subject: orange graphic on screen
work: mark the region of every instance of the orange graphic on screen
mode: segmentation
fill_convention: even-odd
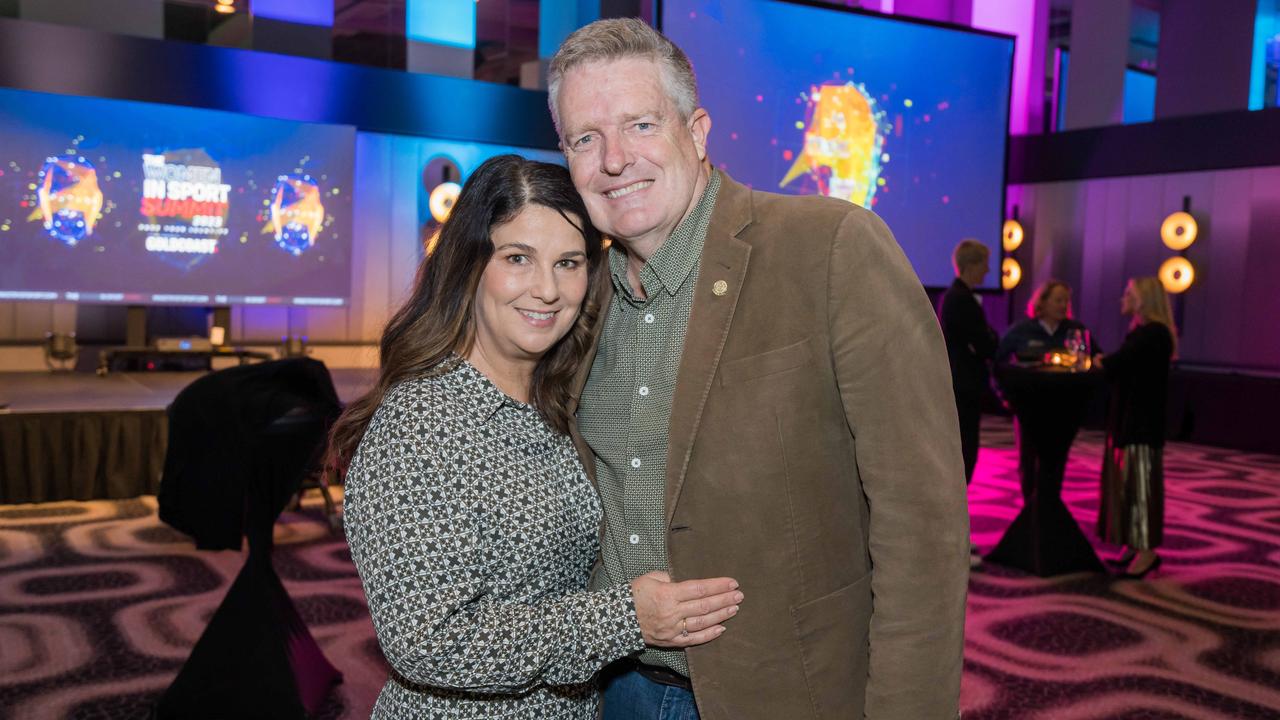
[[[40,172],[37,193],[38,205],[28,220],[41,219],[48,234],[69,246],[74,246],[86,237],[91,236],[98,221],[104,200],[93,164],[82,157],[65,156],[58,158],[49,157]]]
[[[279,247],[296,257],[314,245],[325,221],[325,209],[321,200],[321,191],[316,181],[309,175],[290,174],[280,176],[272,192],[270,207],[270,228]]]
[[[804,129],[804,147],[779,185],[783,188],[805,174],[816,183],[821,194],[846,200],[867,208],[871,206],[880,178],[884,137],[881,131],[881,123],[884,116],[864,87],[850,82],[843,84],[827,84],[811,87],[806,114],[806,122],[797,124],[797,129]]]

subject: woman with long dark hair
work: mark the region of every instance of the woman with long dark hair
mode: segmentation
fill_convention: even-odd
[[[1157,277],[1142,277],[1129,280],[1121,300],[1121,312],[1131,317],[1130,329],[1121,347],[1114,352],[1097,358],[1110,384],[1110,400],[1101,484],[1101,506],[1098,519],[1099,534],[1104,541],[1125,546],[1122,562],[1127,562],[1126,576],[1141,577],[1159,566],[1161,560],[1155,550],[1162,542],[1164,494],[1162,455],[1165,438],[1167,395],[1170,364],[1176,353],[1176,333],[1167,294]]]
[[[717,638],[742,597],[731,578],[675,583],[656,573],[597,591],[585,590],[597,556],[602,507],[571,439],[570,383],[589,348],[605,271],[601,240],[565,168],[506,155],[484,162],[465,184],[431,254],[421,265],[410,300],[393,316],[381,339],[381,372],[374,389],[349,407],[332,430],[328,467],[345,476],[345,517],[348,543],[363,584],[379,641],[393,672],[374,706],[374,718],[593,718],[597,707],[592,677],[603,665],[650,645],[684,648]]]

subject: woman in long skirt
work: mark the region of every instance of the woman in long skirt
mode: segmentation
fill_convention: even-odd
[[[1127,562],[1126,576],[1143,577],[1162,562],[1155,549],[1163,542],[1164,490],[1162,459],[1170,363],[1176,352],[1176,335],[1167,295],[1157,277],[1131,278],[1121,299],[1121,312],[1132,317],[1130,329],[1120,349],[1098,358],[1111,387],[1105,452],[1101,480],[1101,506],[1097,528],[1103,541],[1125,546],[1122,562]]]

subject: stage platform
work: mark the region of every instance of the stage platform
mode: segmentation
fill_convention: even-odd
[[[104,377],[86,373],[19,372],[0,374],[0,417],[0,504],[70,500],[119,499],[157,492],[167,439],[166,407],[180,391],[204,372],[112,373]],[[376,369],[331,369],[331,374],[340,399],[345,403],[359,396],[376,381]]]

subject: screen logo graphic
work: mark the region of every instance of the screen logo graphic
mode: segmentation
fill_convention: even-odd
[[[844,84],[829,83],[812,87],[807,98],[806,121],[796,125],[804,130],[804,147],[780,183],[780,187],[784,187],[805,174],[818,186],[820,194],[846,200],[867,208],[871,207],[881,173],[884,136],[880,128],[885,116],[863,85],[848,82]]]
[[[228,233],[226,226],[231,186],[222,182],[222,168],[202,149],[183,149],[157,154],[142,154],[144,179],[139,211],[146,221],[137,228],[145,234],[145,250],[163,256],[167,261],[180,267],[191,268],[208,256],[217,253],[220,238]]]
[[[92,235],[103,205],[103,197],[94,165],[83,156],[68,155],[48,158],[38,174],[37,207],[28,220],[41,219],[48,235],[71,248]]]
[[[296,257],[314,246],[325,220],[325,211],[321,198],[321,193],[318,183],[308,174],[288,174],[279,176],[271,194],[270,209],[270,229],[273,233],[277,246]]]

